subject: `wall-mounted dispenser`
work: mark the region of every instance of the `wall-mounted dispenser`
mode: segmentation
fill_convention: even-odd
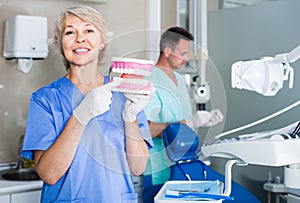
[[[37,16],[17,15],[6,19],[5,23],[4,44],[3,56],[8,59],[12,59],[16,58],[18,61],[17,69],[27,74],[30,70],[34,59],[42,59],[47,58],[48,53],[47,17]]]

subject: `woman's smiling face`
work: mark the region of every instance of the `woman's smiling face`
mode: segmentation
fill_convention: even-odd
[[[95,26],[91,24],[86,22],[79,18],[73,15],[69,15],[64,22],[64,28],[62,32],[62,45],[63,53],[67,61],[69,61],[70,65],[80,66],[84,66],[93,63],[98,64],[98,59],[99,53],[103,45],[100,32]]]

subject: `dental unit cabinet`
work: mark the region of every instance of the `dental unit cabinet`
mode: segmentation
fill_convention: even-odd
[[[33,59],[43,59],[47,57],[48,53],[48,45],[47,22],[47,18],[42,16],[16,15],[6,19],[5,24],[4,41],[3,54],[4,58],[11,59],[18,59],[18,69],[23,72],[27,73],[31,68]]]

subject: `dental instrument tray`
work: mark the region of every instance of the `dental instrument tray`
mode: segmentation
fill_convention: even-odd
[[[225,200],[232,200],[232,197],[224,196],[223,193],[224,184],[218,180],[210,181],[183,181],[177,180],[179,181],[167,181],[163,186],[154,199],[154,203],[186,203],[184,202],[193,203],[199,203],[203,202],[208,203],[219,203]]]

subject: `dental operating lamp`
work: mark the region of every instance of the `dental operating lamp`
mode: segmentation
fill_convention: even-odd
[[[296,61],[300,58],[300,45],[288,53],[276,55],[275,57],[265,57],[257,60],[241,61],[236,62],[232,65],[231,74],[231,82],[232,88],[244,89],[256,92],[265,96],[272,96],[276,95],[279,90],[283,87],[283,82],[289,80],[289,88],[293,88],[293,83],[294,71],[290,64]]]

